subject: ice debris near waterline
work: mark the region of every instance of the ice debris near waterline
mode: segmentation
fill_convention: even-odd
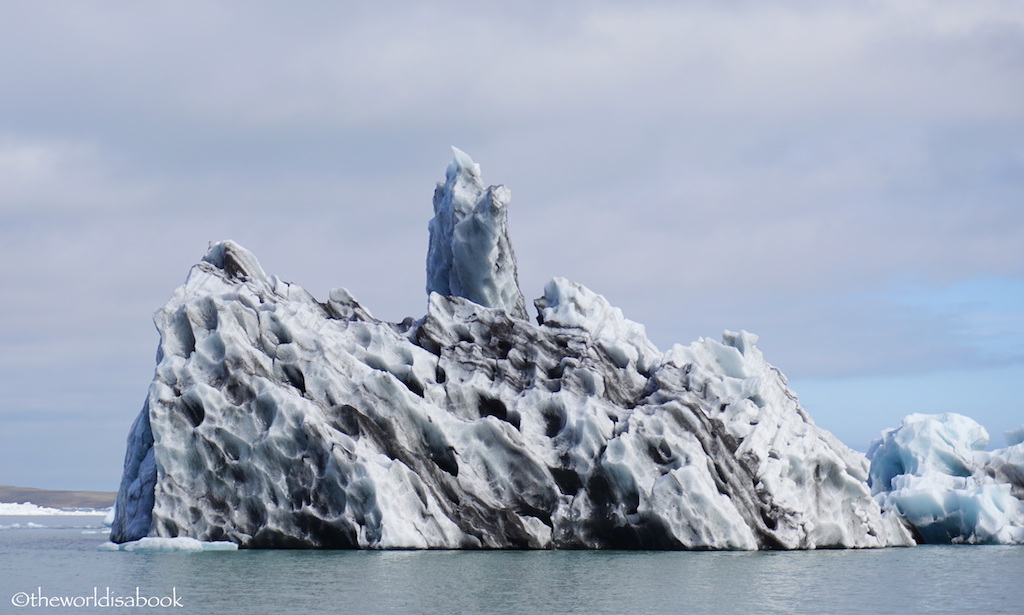
[[[807,417],[781,372],[766,362],[750,333],[726,333],[721,343],[707,339],[661,352],[647,339],[643,327],[627,320],[601,296],[563,278],[552,279],[536,302],[537,322],[529,320],[518,286],[505,213],[510,194],[504,187],[483,188],[478,165],[458,151],[435,195],[427,263],[427,316],[395,325],[375,319],[346,290],[336,290],[322,303],[301,288],[266,274],[252,254],[230,241],[215,244],[155,318],[160,337],[155,375],[144,406],[131,430],[111,538],[116,544],[148,537],[190,537],[202,541],[230,541],[244,547],[406,548],[553,548],[784,549],[910,545],[913,539],[895,513],[883,511],[867,488],[868,463]]]
[[[145,537],[138,540],[121,543],[107,542],[100,545],[96,548],[101,551],[152,552],[192,552],[215,551],[233,551],[239,549],[235,542],[225,541],[204,542],[192,538],[184,537],[165,538],[157,537]]]

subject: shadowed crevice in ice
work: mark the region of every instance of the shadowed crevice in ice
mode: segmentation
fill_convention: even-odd
[[[122,542],[139,539],[149,534],[152,524],[152,512],[154,504],[154,491],[157,479],[152,434],[148,410],[149,403],[148,398],[142,412],[138,415],[129,433],[126,458],[118,500],[115,504],[115,512],[111,527],[111,540]]]

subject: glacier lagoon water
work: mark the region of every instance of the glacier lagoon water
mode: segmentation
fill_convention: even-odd
[[[105,539],[99,517],[0,517],[0,613],[36,612],[133,613],[306,614],[310,613],[385,614],[630,614],[871,613],[1020,613],[1024,599],[1024,546],[932,546],[870,550],[783,552],[468,551],[399,551],[377,552],[305,551],[247,551],[191,553],[107,552],[96,549]],[[20,607],[12,603],[39,594],[48,598],[103,596],[107,591],[116,596],[168,597],[176,595],[181,606],[130,608]]]

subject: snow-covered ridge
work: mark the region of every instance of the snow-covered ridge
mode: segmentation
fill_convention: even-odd
[[[896,514],[884,512],[867,487],[868,462],[809,419],[780,371],[765,361],[752,334],[726,332],[721,342],[706,339],[660,352],[642,329],[596,293],[560,277],[551,281],[537,301],[538,319],[528,321],[505,223],[508,191],[483,187],[478,166],[458,150],[436,194],[427,269],[428,314],[399,325],[376,320],[344,289],[332,291],[327,302],[264,272],[254,256],[233,242],[216,243],[154,319],[161,336],[156,371],[141,413],[131,429],[111,541],[122,543],[151,537],[230,541],[244,547],[411,548],[541,548],[788,549],[911,545],[912,538]]]

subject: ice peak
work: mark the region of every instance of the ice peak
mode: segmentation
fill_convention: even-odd
[[[455,146],[451,146],[453,154],[453,159],[446,171],[446,179],[450,179],[461,171],[468,173],[472,178],[480,179],[481,173],[479,164],[475,163],[469,155]]]
[[[202,260],[224,271],[228,277],[249,280],[267,281],[268,277],[253,254],[233,241],[211,242],[206,254]]]
[[[625,318],[621,310],[610,305],[606,298],[579,284],[561,277],[555,277],[544,287],[544,296],[534,301],[540,323],[548,327],[577,328],[587,331],[609,355],[618,367],[624,367],[631,362],[640,370],[646,371],[661,358],[661,353],[647,337],[643,326]]]
[[[485,189],[480,176],[480,167],[464,152],[453,146],[454,158],[447,168],[445,182],[437,185],[433,199],[434,217],[428,225],[430,235],[427,259],[427,293],[436,292],[442,295],[462,297],[486,307],[500,308],[519,318],[527,318],[525,302],[518,285],[516,261],[508,234],[507,207],[512,193],[503,186],[492,186]]]

